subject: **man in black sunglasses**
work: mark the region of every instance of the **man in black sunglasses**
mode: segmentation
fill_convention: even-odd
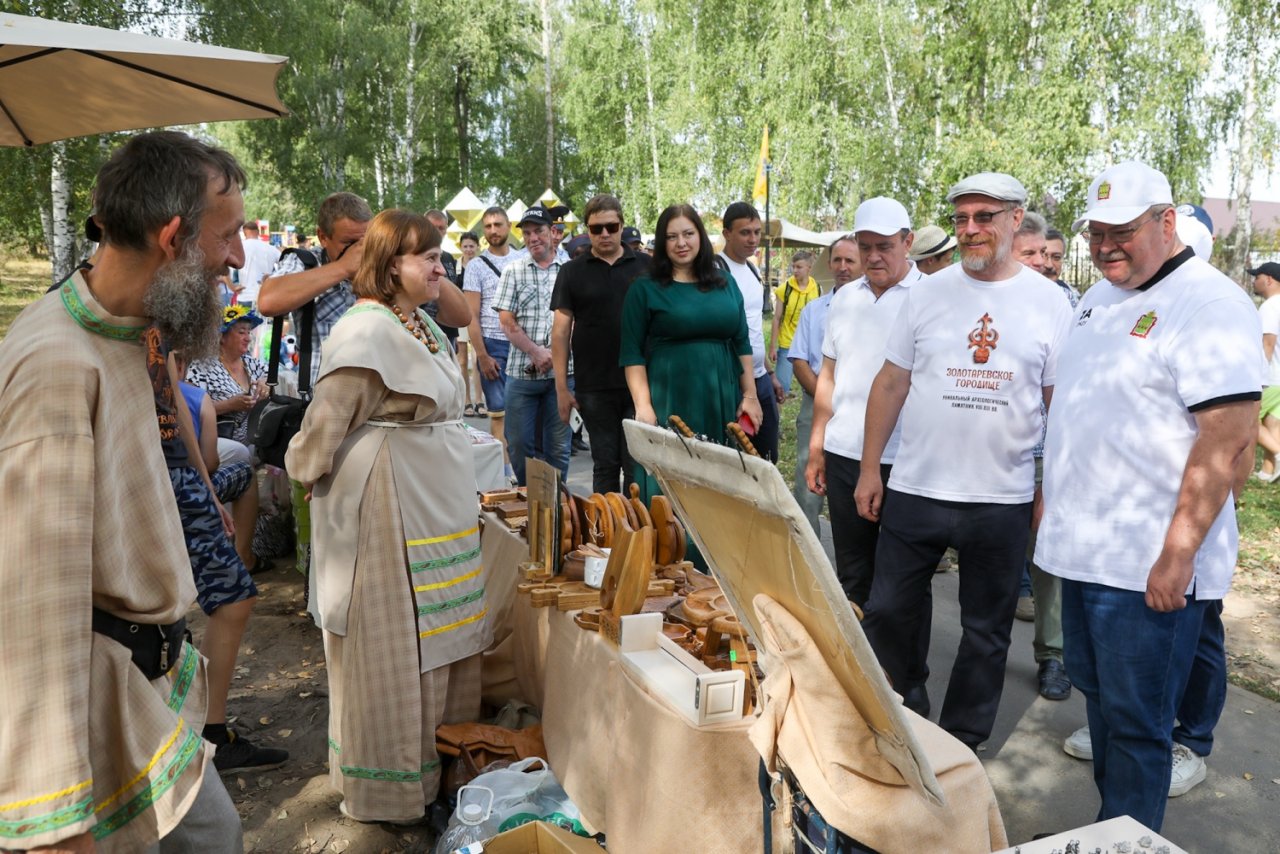
[[[583,214],[592,248],[587,254],[564,265],[558,275],[550,305],[555,313],[552,334],[552,356],[557,386],[557,400],[560,418],[567,423],[572,409],[577,408],[589,433],[593,467],[593,490],[598,493],[615,492],[620,490],[619,472],[626,482],[634,476],[622,431],[622,420],[635,417],[632,401],[619,360],[620,324],[623,304],[630,282],[649,271],[648,257],[623,244],[623,219],[620,201],[612,195],[600,194],[589,200]],[[566,378],[571,344],[575,369],[575,387],[571,389]]]

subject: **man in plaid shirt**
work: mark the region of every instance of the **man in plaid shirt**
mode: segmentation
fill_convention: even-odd
[[[317,237],[321,247],[319,252],[303,249],[283,254],[270,275],[262,280],[258,298],[258,309],[261,314],[271,317],[287,312],[293,312],[292,322],[295,333],[300,337],[303,331],[298,310],[314,300],[315,315],[311,339],[310,387],[313,387],[320,370],[322,344],[335,324],[355,302],[350,283],[359,265],[362,254],[364,233],[373,214],[366,201],[353,193],[339,192],[330,195],[322,203],[318,212]],[[311,253],[319,263],[306,263],[298,253]]]
[[[502,328],[512,346],[506,366],[506,437],[509,457],[519,485],[526,484],[526,459],[531,456],[545,461],[559,469],[562,476],[567,476],[570,454],[570,433],[567,425],[559,418],[550,344],[554,316],[550,306],[552,291],[560,266],[552,233],[553,215],[540,203],[526,211],[518,224],[524,237],[526,254],[510,262],[503,270],[492,308],[498,312]],[[569,383],[572,390],[573,363],[569,360]]]

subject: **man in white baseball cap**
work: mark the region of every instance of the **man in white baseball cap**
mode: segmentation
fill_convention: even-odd
[[[855,502],[861,517],[880,524],[873,579],[863,629],[897,690],[927,709],[918,641],[927,613],[931,576],[948,545],[959,549],[962,635],[938,724],[973,750],[990,736],[1002,691],[1007,654],[1036,493],[1033,449],[1042,433],[1041,401],[1048,402],[1055,379],[1057,351],[1068,330],[1072,311],[1054,284],[1013,257],[1011,249],[1028,193],[1013,176],[983,172],[960,181],[949,193],[962,262],[911,285],[887,341],[883,363],[870,389]],[[886,487],[881,469],[901,415],[901,438]]]
[[[1220,602],[1230,586],[1238,548],[1233,500],[1249,470],[1263,377],[1261,329],[1256,310],[1244,292],[1179,241],[1170,185],[1164,175],[1143,163],[1128,162],[1109,167],[1090,184],[1087,211],[1075,224],[1086,229],[1093,261],[1104,277],[1084,294],[1059,363],[1056,402],[1050,411],[1045,450],[1044,512],[1035,555],[1036,564],[1061,578],[1065,662],[1073,684],[1085,695],[1095,779],[1101,798],[1099,821],[1126,814],[1159,831],[1168,795],[1180,794],[1204,778],[1203,758],[1212,746],[1212,730],[1225,696],[1225,659],[1219,677],[1199,679],[1189,688],[1196,653],[1210,648],[1203,633],[1216,631],[1218,654],[1222,652]]]
[[[862,608],[867,603],[874,576],[879,523],[859,517],[853,494],[859,477],[868,394],[875,376],[884,363],[885,344],[910,288],[925,277],[908,257],[913,245],[910,217],[902,203],[884,196],[865,201],[856,209],[853,238],[865,274],[831,297],[822,349],[823,358],[815,390],[814,415],[805,477],[811,492],[828,497],[837,576],[848,598]],[[911,707],[926,715],[928,700],[923,684],[928,671],[924,666],[929,640],[929,620],[921,623],[909,697],[904,687],[899,687]],[[888,479],[899,441],[896,425],[879,462],[882,477]]]

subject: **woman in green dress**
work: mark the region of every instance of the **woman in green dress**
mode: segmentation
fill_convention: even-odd
[[[654,253],[649,276],[636,279],[630,286],[623,308],[620,360],[635,407],[637,421],[665,426],[670,415],[679,415],[693,431],[721,443],[726,441],[726,424],[745,414],[756,427],[762,422],[762,411],[755,392],[751,350],[741,292],[715,263],[712,247],[698,212],[684,204],[664,209],[657,223]],[[654,480],[637,467],[636,480],[641,486],[644,499],[660,492]]]

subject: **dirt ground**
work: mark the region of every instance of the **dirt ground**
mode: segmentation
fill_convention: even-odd
[[[280,852],[376,854],[383,852],[429,852],[435,839],[426,825],[406,827],[356,823],[338,812],[339,797],[327,785],[327,681],[321,634],[305,614],[302,579],[288,560],[279,560],[273,569],[254,576],[261,594],[247,630],[229,698],[231,725],[256,742],[290,750],[290,760],[279,769],[223,777],[244,823],[246,852]],[[190,619],[197,644],[203,631],[204,617],[196,608]]]

